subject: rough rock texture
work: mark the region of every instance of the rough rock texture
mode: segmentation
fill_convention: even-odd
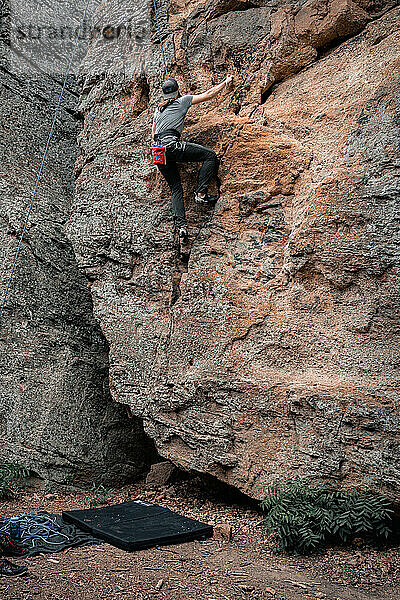
[[[163,75],[157,36],[153,37],[153,50],[143,58],[142,73],[136,76],[124,34],[114,43],[125,61],[126,76],[100,72],[109,51],[93,44],[83,65],[85,77],[81,106],[86,118],[80,138],[81,154],[76,164],[77,186],[68,233],[79,261],[89,279],[95,314],[110,345],[110,380],[113,397],[144,419],[145,430],[155,441],[160,454],[184,468],[209,473],[253,496],[260,495],[259,486],[277,477],[305,473],[379,488],[392,497],[400,499],[399,336],[399,245],[400,11],[394,3],[363,0],[271,1],[210,0],[207,4],[174,0],[158,7],[170,72],[181,81],[184,93],[205,89],[229,71],[235,73],[235,90],[207,105],[194,106],[187,116],[185,138],[213,147],[221,158],[222,196],[213,211],[194,206],[192,193],[197,166],[183,166],[191,240],[188,254],[180,257],[173,236],[168,189],[149,163],[150,123]],[[121,4],[107,0],[97,18],[110,20]]]
[[[108,389],[108,346],[93,315],[92,304],[85,277],[78,271],[72,247],[64,232],[73,190],[73,167],[77,152],[76,136],[81,126],[81,119],[76,111],[78,91],[75,79],[70,77],[40,186],[35,200],[0,327],[0,461],[19,461],[48,481],[65,482],[122,480],[140,472],[146,459],[146,443],[140,422],[127,416],[126,408],[113,402]],[[0,96],[2,124],[1,142],[0,261],[0,291],[2,303],[7,282],[32,193],[61,86],[59,79],[41,73],[21,56],[21,72],[15,73],[16,59],[10,60],[6,31],[3,26],[0,47]]]
[[[165,486],[170,482],[171,478],[177,470],[175,466],[171,463],[167,461],[163,461],[165,462],[156,463],[152,465],[150,470],[146,477],[146,484],[150,486]]]

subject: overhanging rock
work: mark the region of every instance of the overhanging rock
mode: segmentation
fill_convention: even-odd
[[[254,7],[245,11],[208,2],[203,12],[184,13],[177,4],[159,6],[167,59],[185,94],[204,90],[228,71],[235,73],[236,93],[189,110],[185,138],[213,147],[221,158],[222,195],[214,211],[196,207],[192,197],[196,167],[183,167],[187,214],[191,236],[190,256],[185,262],[178,255],[173,237],[169,193],[148,160],[151,120],[163,74],[158,45],[154,44],[140,74],[119,76],[107,74],[86,80],[81,104],[86,120],[80,138],[81,154],[77,162],[77,189],[68,232],[80,264],[89,278],[95,314],[110,345],[110,377],[113,396],[142,418],[161,455],[183,467],[211,474],[253,496],[260,495],[260,485],[289,474],[308,474],[379,488],[397,500],[400,496],[398,340],[399,327],[398,162],[399,116],[399,8],[394,8],[378,18],[360,2],[320,2],[321,15],[307,9],[312,3],[294,2],[278,7]],[[83,68],[101,71],[105,48],[91,47]],[[125,74],[135,70],[122,34],[116,43],[125,59]],[[337,48],[326,19],[337,20]],[[118,3],[109,0],[104,5],[108,15],[117,14]],[[341,16],[352,14],[345,32]],[[313,32],[306,44],[305,31]]]

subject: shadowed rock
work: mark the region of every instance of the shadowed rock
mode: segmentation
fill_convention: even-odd
[[[64,230],[67,221],[74,187],[73,166],[77,156],[76,137],[81,128],[81,118],[77,112],[78,86],[72,74],[68,80],[63,101],[15,270],[0,326],[0,461],[19,461],[47,480],[59,483],[77,484],[83,481],[123,481],[142,472],[148,460],[147,444],[140,421],[127,415],[126,409],[111,399],[108,382],[108,345],[94,316],[86,278],[78,271],[73,250]],[[61,89],[62,74],[45,74],[33,60],[10,49],[9,5],[1,3],[2,26],[0,44],[0,89],[2,124],[1,145],[2,185],[0,207],[0,290],[2,302],[55,110]],[[34,20],[34,14],[25,16]]]

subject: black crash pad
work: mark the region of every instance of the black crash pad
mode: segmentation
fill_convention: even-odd
[[[168,544],[187,542],[196,539],[204,539],[213,536],[213,527],[202,523],[193,519],[182,516],[167,509],[144,501],[136,500],[102,508],[68,511],[63,512],[62,516],[64,520],[121,549],[130,551]]]

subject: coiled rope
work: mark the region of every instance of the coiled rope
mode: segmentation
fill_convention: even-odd
[[[60,531],[60,527],[56,520],[46,515],[42,515],[35,513],[24,513],[17,515],[21,533],[21,545],[25,548],[34,548],[40,540],[48,545],[56,547],[65,545],[65,541],[69,541],[69,537]],[[11,519],[0,520],[4,523],[0,528],[0,533],[5,533],[10,535],[10,523]]]
[[[67,82],[67,81],[76,52],[81,31],[86,18],[89,5],[91,0],[87,0],[85,8],[75,41],[73,51],[69,62],[61,91],[59,97],[58,102],[48,136],[46,147],[43,155],[29,207],[25,220],[22,233],[20,237],[17,249],[3,299],[0,309],[0,324],[9,291],[12,281],[15,268],[20,252],[23,240],[26,230],[33,203],[35,199],[39,181],[41,177],[44,164],[52,137],[56,121]]]

